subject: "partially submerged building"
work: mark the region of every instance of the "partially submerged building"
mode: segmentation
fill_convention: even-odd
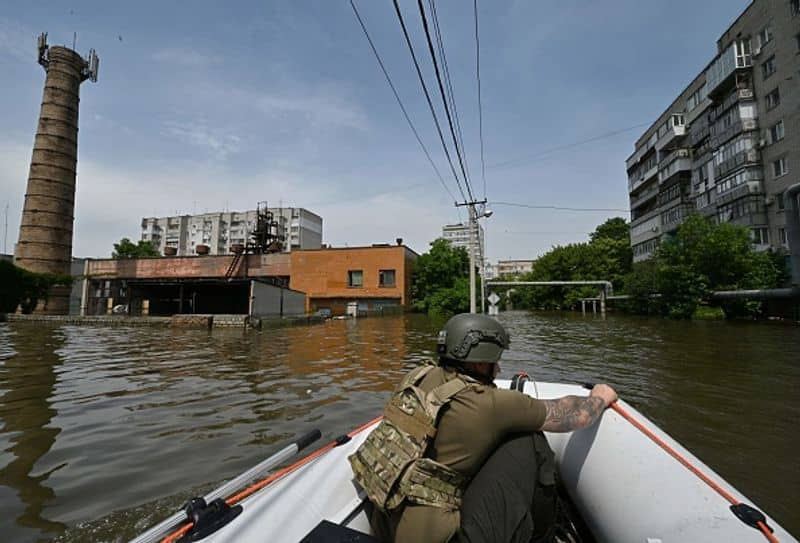
[[[717,41],[717,54],[640,137],[626,163],[631,215],[631,242],[635,262],[649,258],[663,238],[672,234],[689,214],[697,212],[718,222],[728,222],[749,227],[754,245],[759,249],[788,248],[789,202],[785,201],[785,191],[799,181],[800,164],[800,1],[754,0]]]
[[[245,314],[255,316],[286,316],[318,312],[334,315],[345,314],[349,303],[360,311],[368,311],[391,306],[406,307],[410,300],[411,278],[418,255],[399,241],[397,245],[381,244],[366,247],[295,250],[290,253],[166,257],[139,259],[95,260],[87,262],[83,281],[82,313],[86,315],[108,314],[114,311],[134,315],[209,314]]]

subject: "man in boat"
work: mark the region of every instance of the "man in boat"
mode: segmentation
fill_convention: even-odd
[[[569,432],[592,426],[618,395],[608,384],[595,385],[588,397],[568,396],[553,400],[539,400],[515,391],[497,389],[493,382],[499,372],[501,354],[509,345],[509,336],[501,324],[489,316],[462,313],[448,320],[437,341],[439,364],[417,367],[403,378],[384,410],[384,419],[350,458],[357,482],[364,488],[373,506],[370,523],[381,540],[402,543],[410,542],[485,541],[554,542],[557,505],[554,456],[542,432]]]

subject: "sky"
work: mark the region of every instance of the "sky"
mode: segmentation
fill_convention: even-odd
[[[12,253],[17,236],[45,74],[36,61],[36,36],[46,30],[50,45],[75,43],[81,55],[94,47],[100,58],[99,81],[82,83],[73,254],[82,257],[107,257],[120,237],[139,238],[142,217],[255,208],[257,202],[306,208],[324,217],[323,242],[338,247],[392,242],[399,237],[421,254],[444,226],[467,218],[448,191],[461,201],[390,0],[356,0],[357,6],[416,129],[442,175],[446,190],[414,137],[346,0],[235,2],[37,2],[4,0],[0,18],[0,197],[4,253]],[[584,241],[596,226],[612,216],[629,217],[625,163],[638,137],[716,54],[716,40],[750,2],[746,0],[607,0],[478,1],[485,184],[482,177],[472,1],[438,0],[436,6],[464,143],[464,152],[475,198],[486,198],[494,215],[484,220],[487,260],[535,258],[555,245]],[[444,130],[447,126],[416,2],[401,0],[401,8]],[[575,211],[513,207],[504,203],[621,211]]]

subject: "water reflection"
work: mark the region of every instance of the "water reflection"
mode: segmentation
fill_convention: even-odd
[[[0,503],[0,529],[4,534],[12,527],[5,525],[14,519],[17,526],[34,530],[34,534],[62,532],[65,524],[44,519],[42,513],[46,504],[54,499],[55,491],[46,484],[51,475],[64,465],[39,467],[39,473],[34,473],[38,461],[52,448],[61,429],[50,424],[57,413],[51,401],[57,378],[56,373],[61,361],[55,353],[63,343],[63,337],[57,333],[42,336],[34,329],[23,329],[13,333],[7,325],[0,328],[0,381],[3,391],[0,397],[0,420],[3,424],[0,441],[3,451],[0,483],[3,487]],[[14,349],[17,344],[31,345],[34,360],[20,357]]]
[[[32,541],[58,534],[60,542],[124,541],[171,512],[192,495],[201,494],[271,454],[286,441],[319,427],[326,442],[378,414],[399,377],[410,367],[434,356],[436,334],[443,323],[418,314],[353,321],[332,321],[316,326],[254,331],[65,327],[46,329],[18,323],[0,325],[0,442],[5,450],[0,459],[0,524],[10,541]],[[503,377],[523,369],[540,381],[609,381],[626,398],[793,531],[800,532],[799,506],[794,490],[800,486],[794,423],[800,416],[795,387],[800,380],[800,329],[719,322],[682,323],[614,316],[604,320],[582,315],[509,313],[500,316],[512,334],[512,350],[505,355]]]

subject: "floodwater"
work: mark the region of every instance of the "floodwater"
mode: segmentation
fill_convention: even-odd
[[[63,542],[125,541],[176,510],[189,497],[202,494],[270,455],[295,437],[317,427],[323,431],[323,443],[376,416],[394,384],[405,370],[433,355],[435,336],[441,324],[418,314],[351,321],[331,321],[317,326],[258,331],[65,326],[47,327],[31,323],[0,323],[0,532],[4,541],[24,542],[56,539]],[[528,314],[519,312],[500,315],[512,335],[512,348],[504,358],[502,378],[522,369],[541,381],[611,382],[625,399],[639,409],[795,534],[800,536],[800,437],[797,430],[800,417],[800,328],[772,323],[679,322],[614,315],[606,319],[576,314]]]

